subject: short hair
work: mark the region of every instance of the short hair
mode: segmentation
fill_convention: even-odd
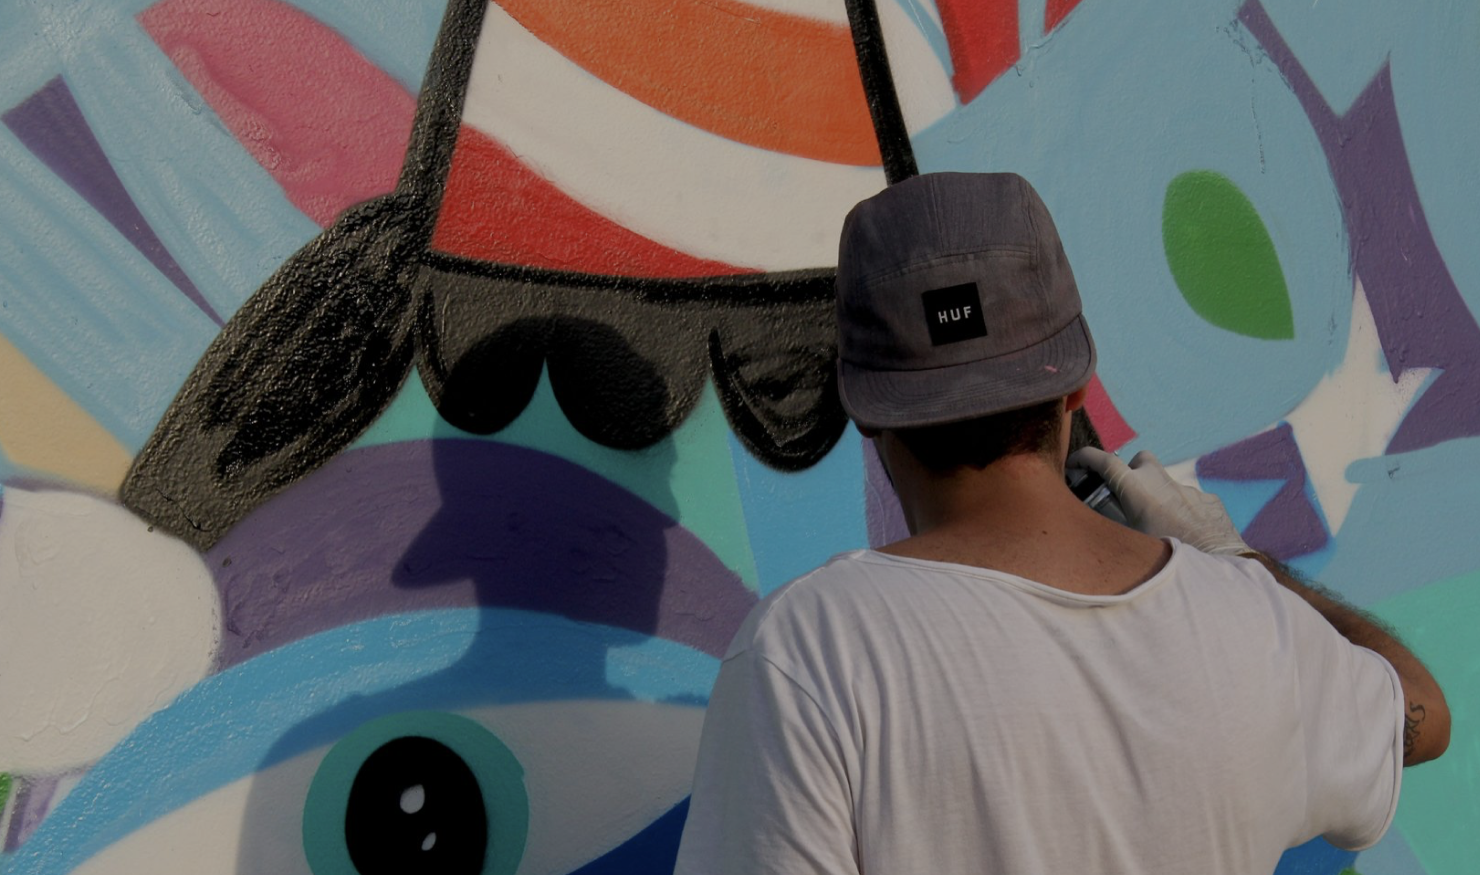
[[[1020,409],[947,424],[894,430],[905,447],[928,471],[943,474],[962,467],[983,468],[1009,455],[1022,454],[1052,454],[1057,451],[1064,400],[1059,398]]]

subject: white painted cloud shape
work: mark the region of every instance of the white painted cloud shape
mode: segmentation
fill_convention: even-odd
[[[203,558],[183,542],[154,531],[119,505],[85,493],[9,488],[0,495],[0,771],[34,774],[60,772],[87,765],[109,750],[139,723],[210,672],[220,638],[220,602]]]

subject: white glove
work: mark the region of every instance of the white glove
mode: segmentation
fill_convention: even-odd
[[[1090,470],[1099,474],[1117,498],[1130,525],[1137,530],[1156,537],[1173,537],[1206,553],[1230,555],[1253,551],[1242,539],[1218,497],[1173,480],[1151,452],[1142,450],[1127,464],[1114,455],[1092,447],[1084,447],[1070,456],[1066,465]]]

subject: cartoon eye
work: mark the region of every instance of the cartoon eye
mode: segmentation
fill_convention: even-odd
[[[521,766],[510,750],[482,725],[465,717],[439,712],[404,712],[370,721],[341,740],[323,759],[310,786],[303,817],[303,843],[313,875],[375,875],[421,871],[460,875],[511,875],[522,858],[528,825],[528,800]]]

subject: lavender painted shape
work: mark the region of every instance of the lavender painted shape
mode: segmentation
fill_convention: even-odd
[[[220,327],[224,321],[185,273],[150,226],[119,178],[62,77],[58,76],[20,104],[1,115],[0,119],[24,145],[103,216],[168,279]]]
[[[220,656],[224,668],[271,649],[333,627],[386,614],[436,608],[494,606],[546,612],[663,637],[719,657],[757,598],[696,536],[641,499],[588,470],[546,453],[488,441],[453,439],[383,445],[344,453],[251,513],[206,554],[222,594],[225,632]]]
[[[1456,438],[1480,435],[1480,327],[1461,296],[1430,232],[1409,163],[1392,91],[1390,66],[1386,63],[1344,116],[1337,116],[1281,36],[1259,0],[1247,0],[1238,17],[1263,46],[1292,89],[1309,118],[1327,158],[1341,201],[1351,247],[1351,267],[1363,283],[1390,371],[1396,381],[1408,368],[1437,368],[1443,371],[1412,407],[1389,443],[1388,454],[1416,450]]]
[[[4,850],[8,852],[20,847],[40,825],[50,810],[52,800],[61,782],[61,776],[39,776],[35,777],[15,778],[15,788],[10,804],[14,808],[4,843]]]
[[[864,438],[863,454],[865,467],[864,485],[867,535],[870,546],[876,548],[908,537],[909,533],[900,504],[871,439]]]
[[[1297,441],[1289,424],[1282,423],[1275,428],[1247,438],[1202,457],[1197,461],[1196,472],[1199,479],[1218,479],[1232,481],[1277,480],[1285,483],[1259,512],[1241,534],[1251,547],[1283,561],[1314,552],[1324,546],[1330,537],[1322,520],[1306,492],[1307,474]]]

